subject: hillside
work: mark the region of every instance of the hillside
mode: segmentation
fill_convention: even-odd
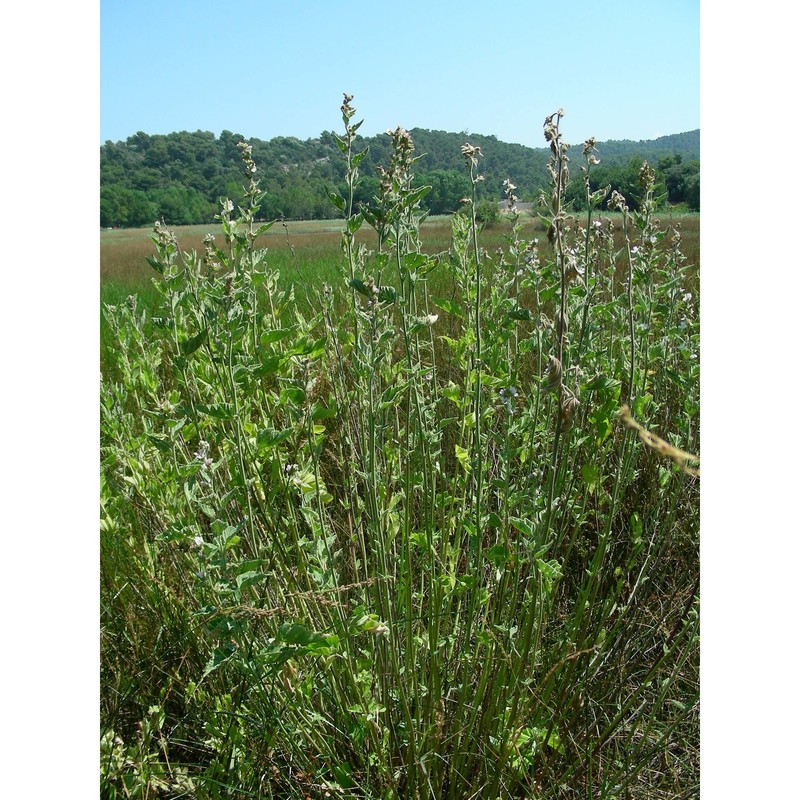
[[[107,141],[100,149],[101,179],[101,223],[102,227],[146,225],[161,217],[171,225],[202,223],[213,220],[220,196],[238,199],[243,181],[237,144],[245,138],[226,130],[218,137],[209,132],[198,131],[153,135],[139,132],[122,142]],[[480,147],[484,156],[479,167],[486,180],[480,185],[480,198],[501,199],[503,179],[509,178],[517,187],[516,193],[522,200],[535,199],[548,182],[547,163],[550,150],[502,142],[493,136],[414,129],[410,131],[418,155],[423,156],[416,168],[419,183],[434,187],[426,199],[430,213],[448,213],[456,210],[458,199],[467,192],[468,182],[460,150],[465,141]],[[262,208],[264,218],[332,218],[338,214],[327,198],[326,188],[343,188],[345,166],[333,132],[323,132],[319,137],[302,141],[293,137],[278,137],[268,140],[250,139],[262,186],[267,192]],[[646,159],[653,165],[663,162],[665,175],[669,166],[679,166],[678,184],[688,165],[699,161],[700,131],[696,130],[645,141],[615,140],[597,143],[597,152],[609,183],[612,168],[629,168],[632,160]],[[360,148],[370,147],[361,167],[362,180],[357,200],[368,203],[377,191],[376,167],[389,163],[390,136],[383,134],[360,140]],[[575,175],[580,161],[580,147],[574,147]],[[699,164],[690,169],[699,182]]]

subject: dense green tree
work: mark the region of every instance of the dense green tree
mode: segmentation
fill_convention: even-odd
[[[433,170],[435,171],[420,174],[417,179],[418,185],[431,185],[431,190],[423,199],[423,204],[431,214],[437,215],[453,213],[459,209],[462,198],[470,195],[470,182],[466,171],[444,170]]]
[[[100,223],[102,227],[138,227],[152,223],[158,216],[157,206],[142,191],[117,185],[102,187],[100,199]]]
[[[156,218],[161,218],[169,225],[184,225],[199,224],[213,218],[214,211],[207,200],[194,189],[176,184],[152,191],[151,198],[158,209]]]
[[[378,178],[371,175],[367,175],[362,178],[356,188],[354,196],[354,201],[357,207],[361,205],[370,205],[379,192],[380,182]],[[343,184],[339,189],[340,196],[345,196],[346,192],[345,186]]]
[[[590,174],[590,186],[593,191],[610,185],[610,192],[616,191],[625,197],[628,207],[633,211],[638,210],[644,195],[639,176],[644,161],[638,157],[632,157],[626,165],[610,166],[601,165],[594,168]],[[656,196],[665,200],[667,193],[661,176],[657,172]],[[611,192],[604,201],[603,206],[605,208]],[[580,207],[585,207],[585,199]]]
[[[687,188],[690,181],[699,176],[700,166],[698,161],[690,161],[682,164],[680,160],[668,166],[663,172],[664,181],[668,193],[669,201],[673,203],[687,202]],[[659,162],[659,168],[663,163]]]
[[[698,172],[689,176],[686,180],[684,192],[685,200],[690,210],[696,211],[700,211],[700,173]]]
[[[240,202],[243,180],[238,143],[244,140],[241,135],[225,130],[219,136],[203,131],[150,135],[140,131],[122,142],[107,142],[100,148],[101,224],[117,226],[151,224],[160,214],[171,224],[212,222],[221,196]],[[485,180],[478,184],[478,199],[496,203],[502,196],[502,181],[508,177],[516,186],[520,200],[536,200],[549,181],[546,167],[550,150],[500,142],[495,136],[412,129],[419,184],[433,187],[422,205],[434,214],[456,211],[460,199],[470,191],[460,147],[467,142],[481,148],[483,155],[479,169]],[[344,163],[334,132],[322,132],[319,137],[302,141],[294,137],[277,137],[268,141],[250,139],[262,188],[268,192],[260,212],[262,217],[325,218],[338,213],[327,199],[325,188],[344,190]],[[607,142],[597,144],[601,164],[593,183],[611,182],[635,204],[638,190],[635,170],[630,174],[631,158],[658,164],[671,202],[689,202],[689,187],[693,187],[692,201],[699,205],[699,130],[649,142]],[[377,167],[389,164],[390,136],[382,134],[359,140],[358,150],[369,149],[359,168],[362,180],[354,199],[357,205],[372,202],[379,189]],[[576,165],[568,198],[579,209],[584,191]]]

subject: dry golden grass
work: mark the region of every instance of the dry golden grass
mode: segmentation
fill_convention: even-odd
[[[319,260],[334,262],[341,258],[341,221],[336,220],[276,222],[259,240],[261,244],[275,252],[278,264],[286,258],[301,258],[303,263]],[[100,272],[101,284],[113,282],[133,288],[154,275],[145,258],[154,254],[150,228],[101,231],[100,254]],[[682,251],[689,263],[698,266],[700,262],[700,214],[679,215],[672,218],[667,214],[660,214],[662,223],[679,224],[682,237]],[[447,250],[450,244],[451,230],[449,217],[431,217],[421,227],[423,250],[430,253]],[[219,244],[224,240],[221,227],[217,224],[178,227],[174,228],[181,250],[203,252],[203,237],[209,233],[215,235]],[[506,244],[506,237],[510,235],[511,222],[505,218],[482,233],[482,245],[489,253]],[[533,217],[523,217],[522,237],[542,239],[545,247],[543,224]],[[365,225],[357,237],[368,246],[375,246],[376,234]],[[612,218],[618,218],[619,214],[608,214]],[[617,224],[621,229],[621,219]]]

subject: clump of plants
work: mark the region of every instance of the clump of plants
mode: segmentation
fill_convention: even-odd
[[[184,252],[170,229],[156,223],[152,264],[163,308],[152,316],[134,298],[104,311],[114,347],[101,384],[102,788],[108,797],[443,798],[650,798],[694,795],[698,785],[698,385],[696,266],[684,262],[678,233],[655,219],[655,176],[646,163],[639,174],[643,203],[632,213],[621,195],[609,197],[616,214],[599,213],[608,192],[589,188],[597,153],[589,140],[579,160],[588,211],[577,220],[564,203],[572,164],[558,112],[545,119],[551,186],[542,199],[543,240],[524,240],[515,214],[503,250],[489,254],[481,247],[477,197],[482,152],[467,142],[461,149],[472,192],[452,221],[452,242],[447,252],[423,254],[419,228],[426,187],[415,184],[415,145],[402,127],[391,133],[392,153],[371,203],[355,208],[362,160],[351,96],[344,97],[339,147],[346,165],[346,192],[329,198],[345,216],[339,285],[282,286],[258,237],[269,227],[256,223],[263,193],[248,144],[240,144],[246,184],[243,204],[221,203],[222,242],[207,236],[203,252]],[[294,293],[313,295],[312,313],[300,313]],[[369,248],[360,233],[367,226],[378,232]]]

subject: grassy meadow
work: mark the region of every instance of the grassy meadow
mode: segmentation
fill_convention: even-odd
[[[339,281],[342,259],[341,242],[343,223],[337,220],[293,221],[277,221],[259,240],[259,246],[267,251],[267,263],[278,275],[278,284],[285,288],[294,287],[297,300],[307,311],[313,306],[309,299],[326,283],[334,285]],[[100,234],[100,303],[119,304],[133,292],[145,306],[155,309],[161,297],[152,284],[157,277],[146,258],[153,256],[153,229],[149,228],[102,230]],[[688,213],[673,215],[667,211],[658,215],[666,224],[678,227],[682,234],[681,250],[692,269],[686,281],[697,293],[700,250],[699,213]],[[420,227],[421,251],[432,254],[448,252],[452,240],[450,216],[425,218]],[[223,239],[221,225],[178,226],[173,229],[184,251],[202,252],[204,238],[208,233]],[[507,247],[513,224],[510,216],[504,214],[498,222],[481,232],[481,247],[491,253]],[[520,235],[528,240],[545,238],[544,224],[539,220],[538,215],[526,214],[520,218]],[[443,269],[428,277],[428,283],[440,294],[452,290],[452,283]],[[358,231],[357,242],[373,248],[378,240],[375,230]],[[613,221],[618,242],[622,240],[622,219],[620,213],[608,212],[604,216]],[[103,343],[107,334],[102,319]]]
[[[348,192],[333,199],[344,221],[259,223],[257,174],[248,145],[241,146],[246,201],[240,209],[223,202],[218,226],[101,231],[101,792],[108,798],[362,798],[367,800],[497,798],[691,798],[699,795],[699,215],[671,216],[657,207],[652,170],[640,172],[643,201],[635,211],[617,194],[602,213],[600,194],[587,197],[591,211],[576,219],[565,205],[568,159],[557,113],[546,119],[552,185],[539,219],[513,215],[482,231],[474,213],[482,152],[466,143],[461,150],[473,190],[462,214],[420,221],[412,140],[398,127],[375,207],[358,210],[351,203],[360,160],[351,98],[344,97],[340,149],[347,166]],[[592,143],[569,150],[574,181],[594,165]]]
[[[318,288],[324,281],[333,282],[338,280],[342,257],[341,244],[343,222],[339,220],[320,220],[316,221],[279,221],[259,239],[259,246],[268,249],[270,266],[279,272],[279,280],[287,285],[308,282]],[[158,297],[150,288],[155,275],[146,258],[153,255],[152,227],[147,228],[102,230],[100,234],[100,256],[101,300],[111,302],[132,292]],[[682,251],[690,264],[698,269],[700,253],[700,214],[694,213],[672,215],[667,211],[656,215],[666,224],[678,226],[682,234]],[[443,216],[424,219],[420,227],[420,236],[423,252],[436,253],[447,251],[451,243],[451,218]],[[223,235],[220,225],[179,226],[173,229],[184,250],[202,252],[203,238],[210,233],[222,239]],[[481,233],[481,246],[490,253],[507,246],[512,227],[510,215],[503,215],[500,220]],[[536,217],[526,214],[520,221],[522,238],[544,238],[544,224]],[[357,240],[373,248],[378,237],[373,230],[360,231]],[[613,220],[619,236],[622,215],[609,211],[604,216]]]

